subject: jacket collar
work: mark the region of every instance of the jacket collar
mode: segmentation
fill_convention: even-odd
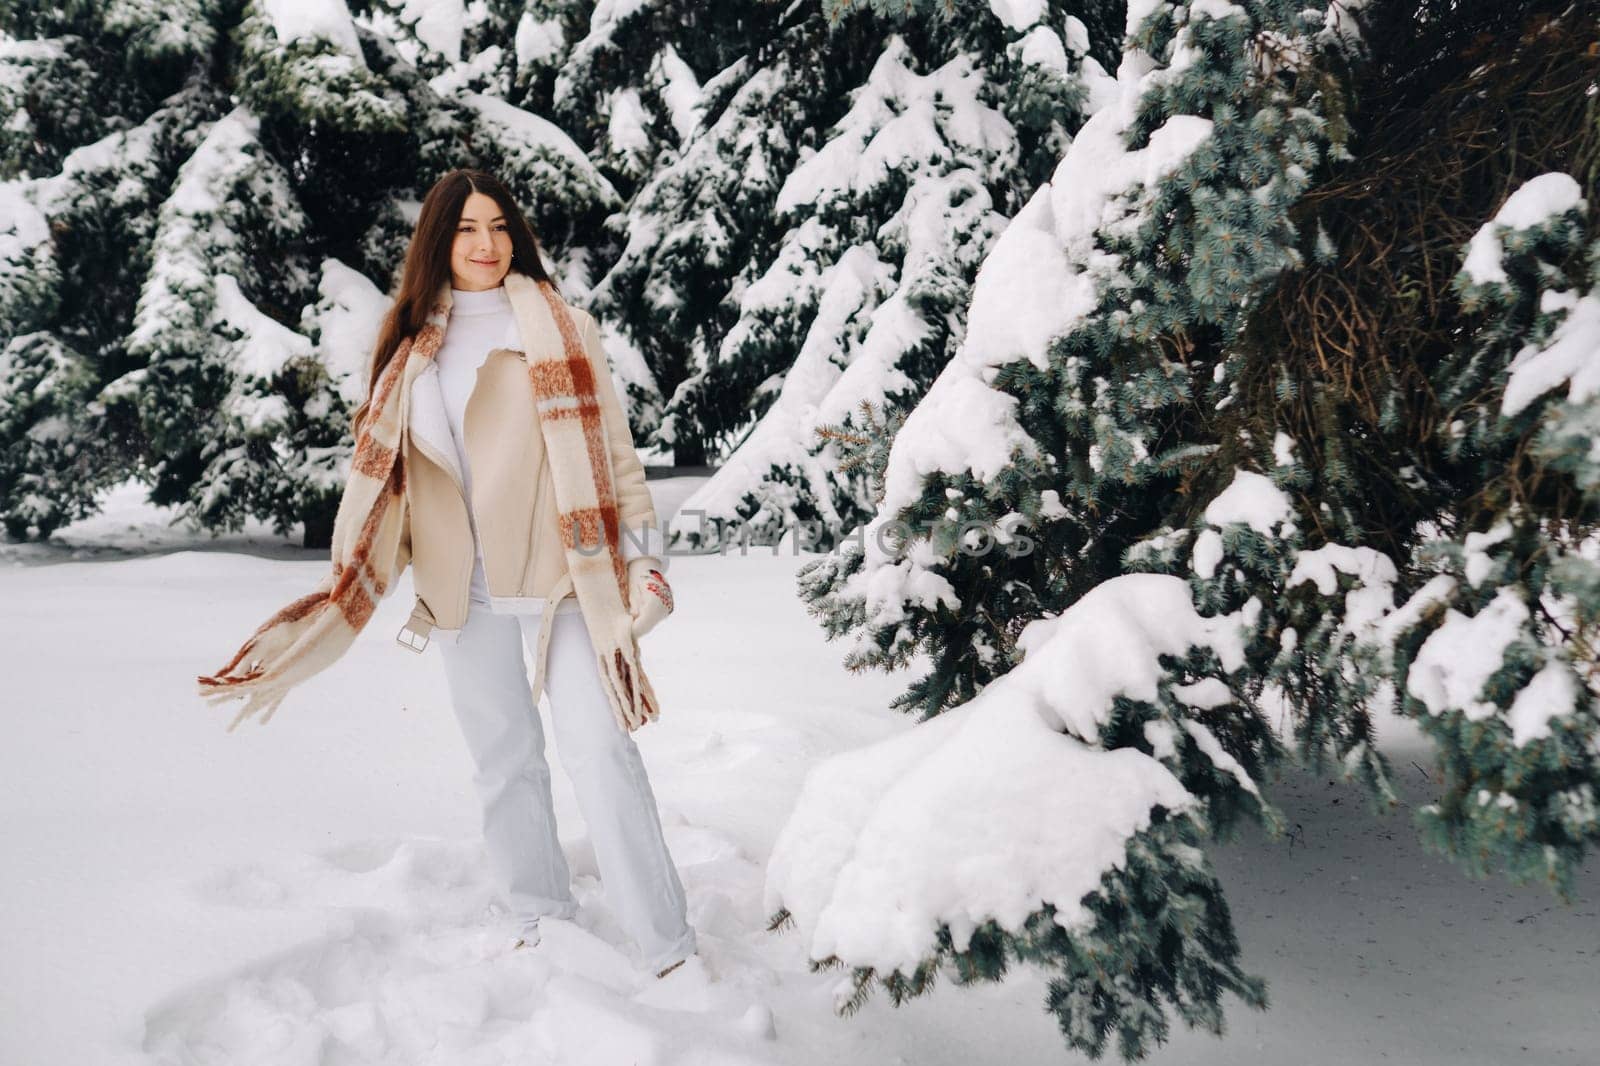
[[[413,380],[408,401],[409,408],[408,431],[414,443],[423,444],[430,456],[443,463],[459,484],[464,485],[465,479],[447,416],[437,364],[430,359]]]

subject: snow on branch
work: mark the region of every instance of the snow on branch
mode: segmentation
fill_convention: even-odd
[[[937,932],[947,925],[957,951],[965,950],[974,929],[992,919],[1014,934],[1047,903],[1054,906],[1058,925],[1079,929],[1091,918],[1085,903],[1107,872],[1121,867],[1131,838],[1151,825],[1159,809],[1170,815],[1195,810],[1200,803],[1159,758],[1133,748],[1102,749],[1097,740],[1118,699],[1156,703],[1166,671],[1159,660],[1201,648],[1213,651],[1227,671],[1242,666],[1241,612],[1207,618],[1196,613],[1185,581],[1162,574],[1130,574],[1103,583],[1059,616],[1032,621],[1019,639],[1026,658],[969,702],[886,740],[824,761],[812,770],[769,861],[765,897],[768,912],[786,909],[805,933],[810,957],[907,973],[937,951]],[[1208,734],[1195,737],[1199,748],[1250,792],[1255,785]]]

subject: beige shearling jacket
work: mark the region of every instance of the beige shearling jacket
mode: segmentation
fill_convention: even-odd
[[[407,518],[400,551],[412,568],[416,600],[412,615],[396,639],[418,652],[431,638],[455,642],[465,621],[475,552],[469,506],[481,541],[485,573],[494,613],[542,613],[539,648],[542,661],[553,613],[579,610],[563,548],[552,475],[529,381],[525,346],[518,330],[525,316],[515,314],[501,347],[491,350],[480,368],[463,417],[464,448],[472,477],[472,501],[467,500],[440,387],[438,367],[430,361],[412,381],[405,438]],[[582,309],[570,307],[594,370],[621,525],[622,554],[630,559],[648,554],[660,564],[664,546],[644,472],[601,345],[596,319]]]

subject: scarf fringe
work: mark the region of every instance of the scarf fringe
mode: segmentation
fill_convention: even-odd
[[[609,693],[613,707],[618,709],[618,720],[625,732],[632,732],[658,717],[659,711],[652,688],[647,677],[639,666],[637,644],[630,639],[619,645],[615,645],[598,655],[600,673]]]
[[[227,730],[231,733],[243,720],[263,711],[263,723],[268,719],[294,682],[288,679],[290,665],[303,661],[303,657],[295,654],[297,646],[305,643],[308,637],[315,640],[329,606],[328,595],[334,583],[331,577],[325,579],[316,591],[292,603],[262,624],[223,667],[214,674],[197,676],[200,696],[209,706],[220,706],[234,699],[245,699],[246,703]]]
[[[243,722],[258,715],[263,726],[268,722],[291,690],[291,686],[284,684],[273,686],[262,685],[247,693],[229,692],[212,694],[202,697],[209,704],[220,706],[225,703],[242,697],[245,702],[227,727],[226,732],[232,733]]]

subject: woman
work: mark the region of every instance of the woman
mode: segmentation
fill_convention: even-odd
[[[591,315],[567,305],[542,267],[533,230],[501,182],[481,171],[457,170],[440,179],[425,198],[407,254],[399,294],[381,328],[370,370],[367,400],[353,417],[356,449],[335,524],[332,571],[316,590],[271,616],[219,673],[197,679],[208,701],[247,700],[230,729],[255,712],[268,719],[290,689],[340,657],[407,565],[412,565],[416,603],[399,641],[415,651],[438,642],[452,705],[475,763],[486,847],[515,919],[512,947],[536,945],[542,916],[573,917],[577,909],[557,835],[537,699],[547,685],[556,739],[590,830],[607,895],[649,969],[663,977],[696,951],[682,886],[664,841],[651,786],[630,731],[657,717],[658,705],[639,661],[637,639],[674,608],[662,568],[654,509]],[[522,660],[524,641],[536,660],[531,687]]]

